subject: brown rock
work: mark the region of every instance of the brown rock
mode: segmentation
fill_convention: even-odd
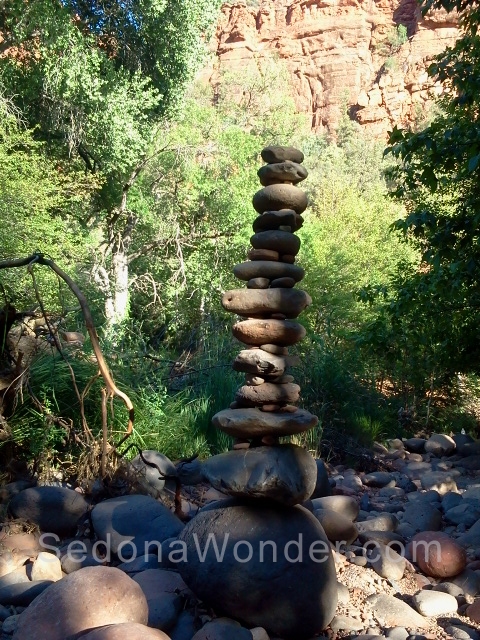
[[[258,386],[265,383],[265,379],[259,376],[254,375],[250,374],[246,374],[245,377],[245,384],[249,385],[250,386]]]
[[[272,230],[270,231],[265,231],[254,234],[250,239],[252,246],[257,249],[266,249],[278,251],[278,253],[283,255],[285,254],[296,255],[300,248],[301,243],[299,237],[292,233],[278,230]]]
[[[292,264],[296,263],[295,262],[295,256],[286,254],[287,255],[282,255],[280,258],[281,262]]]
[[[246,320],[234,324],[232,328],[233,335],[241,342],[251,345],[260,345],[270,341],[282,346],[287,346],[295,344],[304,338],[306,334],[305,328],[299,323],[289,320]]]
[[[268,278],[264,278],[258,277],[259,278],[254,278],[250,279],[247,283],[247,288],[250,289],[268,289],[270,285],[270,281]]]
[[[256,408],[242,408],[233,410],[223,410],[213,416],[212,421],[213,425],[226,433],[235,437],[246,438],[253,438],[266,435],[276,436],[291,435],[304,432],[318,425],[318,418],[303,409],[299,409],[294,413],[275,413],[263,412]]]
[[[288,355],[288,349],[289,348],[280,346],[273,344],[265,344],[260,346],[260,350],[261,349],[269,353],[277,355]]]
[[[296,356],[279,356],[267,352],[262,349],[257,349],[253,350],[242,350],[235,358],[233,365],[234,370],[261,376],[268,375],[277,375],[281,376],[288,366],[298,366],[300,359]]]
[[[262,214],[267,211],[286,209],[293,209],[296,213],[300,214],[304,212],[308,205],[308,199],[305,193],[297,187],[287,184],[275,184],[263,188],[255,193],[252,200],[252,204],[257,212]]]
[[[296,318],[305,308],[311,304],[311,297],[305,292],[298,289],[291,289],[280,288],[276,289],[261,290],[251,289],[238,289],[225,292],[222,298],[222,305],[225,310],[247,317],[256,316],[262,317],[267,317],[274,313],[282,313],[288,318]]]
[[[263,405],[258,407],[261,411],[270,412],[276,412],[280,411],[281,407],[281,405],[277,404],[265,404]],[[266,436],[272,438],[274,437],[272,436]],[[264,439],[262,439],[262,442],[264,442]]]
[[[288,182],[294,184],[296,184],[306,179],[308,175],[308,171],[300,164],[288,160],[280,163],[272,163],[262,166],[257,172],[260,182],[263,186],[268,186],[280,182]]]
[[[276,384],[268,382],[262,385],[254,387],[250,386],[243,386],[235,393],[235,399],[239,404],[243,404],[247,406],[257,406],[267,404],[276,404],[293,403],[299,401],[300,390],[300,386],[292,383],[282,384]]]
[[[144,625],[133,623],[126,623],[122,624],[110,625],[95,629],[86,635],[81,635],[81,640],[170,640],[170,637],[160,630],[151,628]]]
[[[147,623],[148,615],[147,601],[140,587],[120,569],[109,567],[88,567],[79,570],[54,583],[41,593],[21,615],[18,628],[13,637],[16,640],[62,640],[75,634],[109,624],[128,623],[135,622],[143,625]]]
[[[305,272],[301,267],[283,262],[265,261],[250,261],[236,265],[233,270],[234,275],[241,280],[247,281],[258,278],[274,279],[282,277],[291,277],[297,282],[303,279]]]
[[[270,145],[263,149],[261,153],[262,159],[267,163],[279,163],[289,161],[296,163],[302,163],[304,159],[304,155],[302,151],[290,146],[284,146]]]
[[[279,261],[279,254],[276,250],[262,249],[251,249],[248,253],[248,259],[255,261],[262,260],[275,261]]]
[[[480,599],[478,599],[466,609],[466,615],[474,622],[480,624]]]
[[[284,209],[277,211],[267,211],[256,217],[253,223],[253,229],[255,233],[268,230],[275,230],[285,226],[290,227],[291,231],[296,231],[302,227],[304,220],[301,215],[297,214],[293,209]]]
[[[422,571],[427,575],[438,578],[442,578],[456,576],[465,569],[467,561],[465,550],[447,535],[441,532],[429,531],[425,531],[414,536],[410,542],[407,548],[408,557],[419,566]]]
[[[333,510],[327,509],[318,509],[314,511],[314,516],[318,519],[324,530],[328,539],[332,542],[336,542],[345,541],[346,544],[351,544],[357,537],[358,533],[355,524],[348,518]]]
[[[283,278],[279,278],[271,281],[270,286],[272,288],[293,288],[295,285],[295,281],[291,278],[285,277]]]

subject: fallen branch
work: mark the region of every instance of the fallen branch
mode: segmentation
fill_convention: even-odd
[[[75,296],[79,302],[84,319],[86,328],[89,334],[93,350],[97,360],[99,372],[103,379],[105,384],[105,397],[110,398],[119,397],[124,403],[129,413],[128,423],[123,437],[110,451],[112,454],[131,434],[133,429],[134,419],[134,409],[133,404],[129,397],[117,387],[112,377],[101,350],[98,335],[96,331],[91,312],[85,296],[74,281],[52,260],[39,253],[35,253],[25,258],[0,261],[0,269],[23,267],[30,267],[36,264],[47,266],[64,281]],[[106,444],[104,441],[104,448],[103,455],[106,456]]]

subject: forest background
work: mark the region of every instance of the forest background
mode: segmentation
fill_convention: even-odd
[[[299,261],[307,272],[302,285],[314,301],[302,319],[308,336],[298,349],[303,364],[293,373],[302,388],[303,405],[320,417],[319,427],[300,442],[326,457],[358,456],[360,446],[393,436],[465,429],[475,435],[478,423],[478,248],[480,139],[477,80],[467,69],[479,68],[478,3],[443,0],[422,3],[461,12],[462,34],[455,47],[441,55],[428,72],[450,88],[435,110],[411,131],[393,130],[386,154],[384,144],[367,139],[345,111],[337,131],[328,136],[312,133],[304,116],[295,110],[284,68],[273,58],[238,78],[221,69],[216,87],[195,80],[216,20],[219,0],[130,0],[120,3],[79,0],[6,0],[0,10],[0,261],[37,254],[53,259],[77,283],[89,302],[105,356],[117,383],[133,400],[136,417],[130,441],[174,458],[215,453],[229,447],[228,438],[210,426],[211,415],[230,404],[240,379],[230,366],[237,347],[230,333],[231,320],[220,307],[221,292],[236,286],[231,267],[245,259],[254,214],[251,199],[257,188],[261,149],[268,144],[287,144],[302,148],[310,178],[304,183],[309,199]],[[25,457],[41,470],[70,465],[87,445],[86,430],[95,437],[102,432],[101,385],[90,341],[57,349],[50,333],[85,332],[79,301],[53,272],[34,264],[28,269],[1,269],[0,279],[3,313],[1,348],[3,379],[0,424],[0,458]],[[112,400],[106,419],[110,441],[120,440],[126,421],[126,408]],[[27,334],[33,339],[33,354],[18,369],[14,344]],[[14,324],[7,341],[5,320],[10,312]]]

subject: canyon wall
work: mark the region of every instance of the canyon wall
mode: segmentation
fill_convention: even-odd
[[[299,110],[311,116],[312,128],[319,132],[334,131],[346,101],[351,116],[374,137],[384,137],[394,125],[405,126],[419,121],[427,114],[434,97],[442,94],[442,87],[429,80],[426,71],[433,56],[454,43],[458,33],[456,15],[440,12],[432,13],[423,18],[415,0],[261,0],[257,3],[241,1],[223,5],[213,45],[216,55],[216,65],[241,74],[250,65],[261,65],[264,58],[273,57],[282,62],[290,75],[293,94]]]

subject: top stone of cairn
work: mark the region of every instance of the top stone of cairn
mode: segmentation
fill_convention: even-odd
[[[278,163],[286,161],[291,161],[297,163],[302,163],[304,159],[304,154],[299,150],[293,147],[277,146],[268,146],[262,150],[261,155],[262,159],[267,163]]]

